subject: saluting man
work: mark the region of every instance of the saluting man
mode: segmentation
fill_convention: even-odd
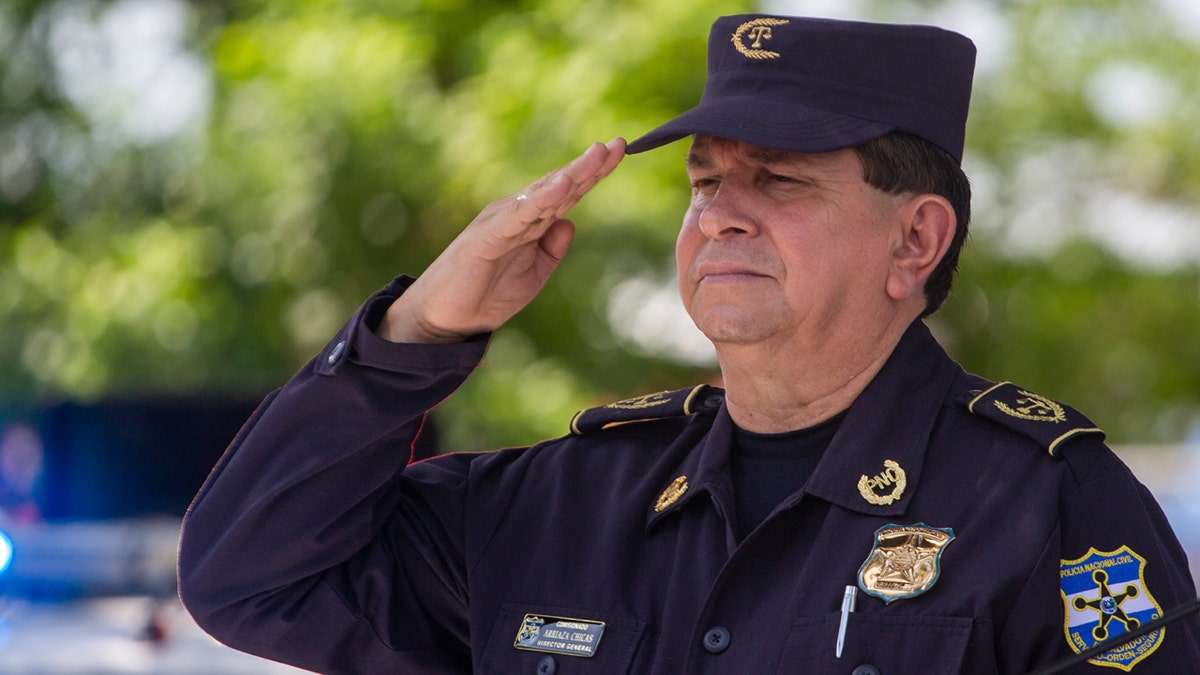
[[[1024,673],[1129,633],[1196,596],[1184,553],[1153,498],[1103,444],[1103,433],[1077,411],[1023,388],[967,374],[944,353],[921,320],[943,304],[967,233],[970,191],[960,167],[975,51],[968,38],[936,28],[770,16],[718,18],[711,29],[707,85],[698,106],[631,143],[595,144],[567,166],[488,206],[418,278],[402,277],[368,300],[315,359],[261,405],[219,463],[186,517],[180,552],[181,596],[199,624],[228,645],[315,671],[346,673]],[[625,156],[686,138],[692,198],[677,241],[678,284],[686,311],[717,349],[724,385],[645,395],[578,414],[565,437],[522,448],[407,462],[425,415],[462,383],[483,357],[489,335],[535,298],[567,251],[575,226],[563,216]],[[1077,667],[1079,672],[1197,673],[1200,628],[1193,616],[1129,640]]]

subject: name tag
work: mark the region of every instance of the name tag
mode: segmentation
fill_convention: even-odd
[[[526,614],[513,645],[519,649],[582,657],[590,657],[594,655],[603,634],[605,622],[541,615]]]

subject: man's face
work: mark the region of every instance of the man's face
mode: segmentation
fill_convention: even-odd
[[[903,197],[886,194],[864,182],[858,155],[850,149],[817,155],[774,151],[725,139],[697,136],[687,159],[693,195],[676,246],[679,285],[684,305],[699,328],[716,344],[822,347],[858,330],[868,333],[878,330],[889,304],[885,286],[897,230],[894,226]]]

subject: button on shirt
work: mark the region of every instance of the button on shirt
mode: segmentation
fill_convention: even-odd
[[[951,362],[920,321],[910,328],[881,372],[856,400],[805,486],[789,496],[748,537],[738,538],[729,466],[733,427],[726,410],[640,422],[484,454],[453,454],[405,465],[425,413],[458,387],[482,358],[487,336],[456,345],[396,345],[373,336],[368,327],[402,289],[401,283],[369,302],[330,344],[346,341],[339,358],[319,357],[258,408],[197,496],[184,524],[180,553],[181,595],[198,623],[228,645],[320,672],[536,672],[548,654],[514,646],[529,617],[559,617],[604,624],[592,657],[552,653],[556,673],[738,673],[847,672],[864,663],[884,673],[1020,673],[1073,653],[1065,639],[1062,562],[1125,546],[1145,559],[1144,586],[1165,610],[1196,596],[1184,555],[1155,502],[1094,434],[1070,441],[1054,458],[1039,443],[968,410],[969,392],[990,386]],[[881,527],[917,525],[954,531],[938,558],[936,580],[925,590],[890,603],[862,592],[847,625],[843,658],[834,657],[843,593],[875,550]],[[1194,620],[1171,625],[1160,644],[1133,672],[1185,672],[1199,661],[1200,628]],[[882,480],[889,502],[867,500],[859,483],[896,474],[903,470],[904,489]],[[659,499],[673,485],[674,500]]]

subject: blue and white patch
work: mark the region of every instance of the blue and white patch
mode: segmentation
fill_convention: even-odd
[[[1086,556],[1073,560],[1062,560],[1060,567],[1061,593],[1064,604],[1066,640],[1077,654],[1102,642],[1115,638],[1159,617],[1162,613],[1161,608],[1146,587],[1144,576],[1145,560],[1126,545],[1114,551],[1104,552],[1091,548]],[[1165,635],[1164,627],[1141,636],[1089,660],[1093,665],[1113,667],[1128,671],[1160,647]]]

